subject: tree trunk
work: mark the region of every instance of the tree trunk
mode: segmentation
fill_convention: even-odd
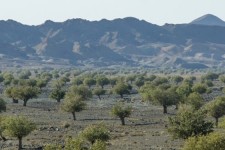
[[[26,106],[28,100],[24,100],[23,106]]]
[[[72,112],[74,122],[76,119],[76,117],[75,112]]]
[[[166,114],[167,114],[167,106],[165,105],[163,105],[163,113]]]
[[[101,100],[100,94],[99,96],[98,94],[98,98]]]
[[[123,125],[125,125],[125,118],[124,117],[120,117],[121,123]]]
[[[57,102],[60,103],[60,99],[57,99]]]
[[[104,85],[101,85],[101,88],[104,89]]]
[[[218,124],[219,118],[215,118],[216,122],[215,123],[216,127],[218,127]]]
[[[19,142],[18,150],[22,150],[22,137],[20,137],[18,138]]]
[[[0,135],[1,139],[4,141],[8,140],[2,135]]]
[[[18,103],[18,100],[13,98],[13,103]]]
[[[123,94],[120,94],[121,98],[123,98]]]

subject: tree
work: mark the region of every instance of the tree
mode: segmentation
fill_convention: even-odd
[[[109,131],[104,124],[100,123],[101,124],[91,125],[90,125],[83,130],[80,136],[82,136],[83,137],[93,145],[95,142],[100,141],[108,141],[110,139],[110,135]]]
[[[49,96],[51,98],[57,100],[58,104],[62,98],[63,99],[65,95],[65,91],[62,89],[65,83],[64,81],[58,80],[54,83],[53,84],[53,88]]]
[[[198,110],[199,109],[203,106],[204,102],[203,99],[199,93],[193,92],[195,93],[191,93],[187,98],[187,104],[191,105],[194,110]]]
[[[65,95],[65,91],[61,89],[55,88],[57,89],[53,89],[50,94],[49,97],[53,99],[57,100],[58,104],[62,98],[63,99]]]
[[[6,111],[6,103],[1,97],[0,99],[0,114],[2,111]]]
[[[90,88],[92,88],[90,87],[96,84],[96,81],[92,78],[85,78],[84,80],[84,84]]]
[[[18,97],[20,89],[17,87],[10,87],[6,88],[6,89],[4,93],[5,93],[5,94],[8,98],[12,98],[13,103],[18,103]]]
[[[192,90],[193,91],[198,93],[201,94],[205,93],[207,90],[207,89],[206,85],[200,83],[196,83],[198,84],[193,85]]]
[[[79,112],[83,110],[84,108],[85,110],[86,102],[85,104],[84,99],[81,95],[77,95],[74,93],[69,93],[71,92],[67,93],[66,93],[64,101],[63,100],[62,108],[64,111],[72,113],[74,122],[76,119],[76,117],[75,112]]]
[[[225,115],[225,97],[217,97],[215,100],[207,104],[206,109],[207,107],[207,111],[209,115],[215,118],[215,122],[216,126],[218,126],[219,118],[220,118]]]
[[[36,84],[37,88],[38,86],[41,90],[44,86],[45,88],[48,82],[46,80],[38,79]]]
[[[98,76],[100,77],[97,77],[96,81],[98,85],[102,87],[102,89],[103,89],[105,85],[109,84],[109,79],[107,77],[103,76]]]
[[[183,83],[179,86],[178,87],[176,90],[176,92],[180,95],[178,96],[185,97],[186,97],[192,92],[191,85],[187,83]]]
[[[193,110],[193,108],[186,105],[181,105],[183,106],[180,106],[177,113],[175,117],[169,117],[169,124],[168,131],[176,138],[180,138],[187,139],[188,137],[200,135],[205,135],[211,132],[212,132],[213,124],[213,123],[206,121],[205,120],[206,117],[204,112],[202,111],[197,111]]]
[[[225,135],[223,133],[219,133],[215,132],[216,133],[211,133],[207,135],[201,135],[197,137],[191,137],[186,140],[183,148],[181,149],[184,150],[224,150],[225,146]]]
[[[80,78],[75,78],[75,80],[74,78],[72,82],[73,84],[74,85],[78,86],[82,84],[83,84],[83,80]]]
[[[27,106],[26,105],[28,101],[29,100],[33,98],[36,98],[40,92],[38,88],[37,87],[25,86],[21,86],[20,88],[19,86],[17,90],[20,90],[16,93],[19,95],[15,96],[19,99],[24,101],[23,106]]]
[[[110,77],[109,82],[112,88],[116,85],[117,79],[115,78],[111,78]]]
[[[171,105],[175,105],[177,101],[177,96],[175,92],[176,91],[169,90],[165,90],[157,88],[158,89],[156,89],[152,91],[148,91],[151,93],[149,99],[149,100],[153,102],[153,104],[157,105],[158,104],[162,106],[163,106],[163,113],[166,114],[167,112],[167,107]]]
[[[128,106],[123,105],[125,104],[119,103],[115,105],[114,105],[111,111],[112,115],[116,116],[120,118],[122,126],[123,125],[125,125],[125,118],[130,116],[131,114],[132,107]]]
[[[145,84],[143,83],[145,83],[143,79],[138,78],[135,82],[135,85],[139,88]]]
[[[176,84],[177,84],[183,81],[183,77],[179,76],[174,76],[170,79]]]
[[[210,72],[208,73],[204,76],[202,76],[202,80],[212,80],[210,81],[217,79],[218,79],[219,75],[215,73]]]
[[[83,86],[72,86],[69,88],[69,92],[71,93],[75,93],[73,94],[82,96],[82,98],[86,100],[87,99],[92,97],[92,93],[87,87]]]
[[[119,95],[120,95],[120,96],[122,99],[124,94],[129,94],[129,86],[126,84],[122,82],[118,82],[120,83],[117,83],[113,90],[114,90],[115,93]]]
[[[136,75],[129,75],[126,77],[126,81],[129,82],[130,82],[131,85],[134,80],[135,82],[136,76]]]
[[[32,122],[28,120],[24,117],[16,116],[18,117],[12,117],[6,118],[3,122],[6,133],[10,136],[15,137],[19,140],[19,145],[18,150],[21,150],[22,148],[22,138],[26,136],[32,132],[32,131],[36,129],[36,125]]]
[[[96,88],[93,90],[93,94],[97,95],[100,100],[101,100],[101,95],[104,95],[106,92],[107,91],[101,88]]]

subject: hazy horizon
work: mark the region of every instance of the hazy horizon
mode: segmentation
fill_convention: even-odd
[[[162,0],[121,0],[123,1],[115,0],[95,0],[91,1],[85,0],[66,0],[62,1],[58,0],[41,0],[37,1],[25,0],[16,1],[12,0],[0,0],[0,20],[6,20],[11,19],[19,22],[23,24],[32,25],[38,25],[43,23],[47,20],[51,20],[55,22],[62,22],[69,19],[80,18],[92,21],[97,21],[103,19],[112,20],[117,18],[134,17],[155,24],[162,25],[166,23],[180,24],[184,23],[188,23],[197,18],[202,16],[206,14],[212,14],[224,20],[225,20],[225,12],[223,6],[225,6],[225,0],[220,1],[202,0],[188,0],[190,1],[172,0],[168,1]]]

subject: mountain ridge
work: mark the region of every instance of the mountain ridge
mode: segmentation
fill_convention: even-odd
[[[100,66],[122,65],[135,66],[180,68],[197,68],[220,67],[225,64],[225,37],[225,27],[221,26],[202,25],[190,23],[191,24],[167,24],[160,26],[150,23],[146,21],[131,17],[110,20],[103,19],[99,21],[90,21],[82,19],[72,19],[62,22],[56,22],[49,20],[40,25],[34,26],[25,25],[12,20],[0,21],[0,59],[9,58],[13,59],[18,58],[22,60],[30,60],[34,59],[41,62],[45,60],[51,60],[51,63],[58,63],[58,59],[67,60],[70,64],[83,66],[87,65]]]

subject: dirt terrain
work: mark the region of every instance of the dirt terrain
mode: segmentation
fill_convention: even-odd
[[[132,95],[132,102],[125,102],[133,107],[132,114],[129,118],[126,118],[126,125],[122,126],[119,119],[111,116],[109,112],[118,99],[105,96],[102,100],[98,100],[95,96],[91,99],[87,101],[87,109],[76,114],[78,120],[73,122],[71,114],[63,112],[60,108],[60,104],[47,98],[41,97],[28,101],[27,107],[22,107],[22,101],[18,104],[11,103],[11,100],[8,100],[7,111],[1,115],[21,115],[25,116],[37,124],[37,129],[28,136],[23,139],[23,147],[28,150],[29,149],[35,150],[40,149],[45,145],[51,143],[63,143],[66,138],[71,136],[76,137],[88,124],[95,124],[99,122],[104,122],[109,129],[111,134],[111,138],[107,144],[108,150],[119,150],[123,149],[130,150],[174,150],[179,149],[184,141],[177,140],[173,140],[166,129],[167,125],[167,117],[175,114],[175,110],[174,107],[169,107],[167,115],[162,114],[162,108],[159,106],[154,106],[141,102],[139,97],[136,95]],[[12,150],[17,149],[18,140],[14,138],[7,137],[7,142],[0,141],[1,150]]]

